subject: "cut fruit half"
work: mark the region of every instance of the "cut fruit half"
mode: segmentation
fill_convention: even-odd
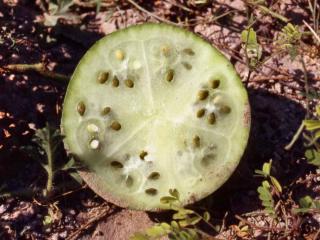
[[[206,197],[217,189],[226,181],[237,166],[247,144],[250,126],[250,114],[247,94],[231,63],[216,49],[195,34],[179,28],[163,24],[143,24],[115,32],[98,41],[84,56],[77,67],[69,84],[64,102],[62,124],[66,147],[75,156],[87,167],[87,171],[79,171],[82,177],[92,189],[104,198],[120,206],[144,210],[157,210],[167,207],[159,202],[161,197],[168,195],[169,189],[178,189],[183,204],[188,204]]]

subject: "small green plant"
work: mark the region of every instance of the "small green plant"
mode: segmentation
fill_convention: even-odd
[[[68,20],[74,22],[78,22],[80,18],[80,16],[76,14],[70,12],[70,8],[74,5],[74,1],[70,0],[57,0],[53,1],[49,1],[48,8],[46,13],[44,13],[44,20],[43,24],[46,26],[51,27],[56,25],[59,19],[63,19]]]
[[[165,196],[160,199],[161,203],[168,205],[169,209],[174,210],[175,212],[172,217],[173,220],[169,223],[163,222],[155,225],[148,229],[143,233],[137,233],[129,239],[134,240],[149,240],[158,239],[167,235],[170,240],[183,240],[181,239],[189,240],[193,240],[200,239],[200,236],[204,234],[201,230],[198,229],[196,225],[201,221],[205,222],[205,223],[215,231],[215,227],[210,223],[210,214],[206,211],[201,215],[193,210],[185,208],[182,205],[179,192],[175,189],[169,189],[169,196]]]
[[[277,216],[276,211],[274,196],[275,194],[279,199],[281,192],[282,194],[282,187],[278,180],[273,176],[271,174],[272,161],[270,159],[270,162],[266,163],[264,163],[262,169],[260,170],[255,170],[255,173],[259,176],[264,178],[266,180],[263,180],[261,186],[259,186],[257,190],[259,194],[259,198],[262,202],[263,207],[264,206],[266,214],[267,213],[271,215],[269,216],[275,217]]]
[[[32,140],[34,144],[27,146],[22,148],[31,158],[39,162],[44,170],[46,171],[47,175],[46,187],[44,188],[43,193],[44,197],[50,197],[53,191],[53,183],[55,175],[60,171],[67,171],[76,181],[80,182],[81,180],[78,175],[73,171],[79,167],[79,166],[72,157],[66,164],[62,163],[58,164],[60,159],[60,154],[63,148],[62,141],[63,138],[58,129],[52,127],[47,123],[45,127],[41,129],[37,129],[34,136]]]
[[[298,213],[309,213],[316,212],[320,213],[320,200],[314,200],[311,196],[307,195],[302,198],[299,199],[299,208],[295,209],[295,212]]]
[[[256,68],[262,56],[262,48],[260,44],[258,43],[257,39],[257,35],[253,28],[249,26],[249,28],[241,32],[241,38],[243,45],[243,50],[244,48],[246,58],[247,66],[252,70]]]

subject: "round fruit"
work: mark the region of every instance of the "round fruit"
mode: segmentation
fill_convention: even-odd
[[[107,36],[96,43],[84,56],[77,67],[69,84],[64,102],[62,124],[67,149],[80,161],[85,165],[87,170],[79,171],[82,177],[94,191],[106,199],[120,206],[145,210],[155,210],[167,207],[159,202],[161,197],[168,195],[169,189],[178,189],[183,204],[188,204],[203,198],[212,193],[226,181],[237,166],[247,144],[250,126],[250,114],[247,94],[231,63],[215,48],[195,34],[179,28],[163,24],[143,24],[118,31]]]

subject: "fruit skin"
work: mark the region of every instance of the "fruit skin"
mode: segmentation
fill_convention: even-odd
[[[239,143],[243,143],[238,147],[244,150],[235,157],[234,158],[239,160],[234,162],[230,166],[226,168],[223,175],[217,174],[220,179],[222,184],[218,188],[229,179],[241,159],[249,138],[251,122],[251,115],[250,106],[247,94],[243,86],[240,78],[236,72],[233,66],[225,56],[214,46],[194,33],[193,35],[194,41],[199,43],[208,45],[215,50],[216,54],[228,61],[228,70],[231,71],[234,76],[236,76],[234,80],[242,91],[241,96],[245,103],[245,110],[243,116],[243,126],[238,126],[246,129],[239,139]],[[137,210],[160,211],[164,210],[168,207],[164,206],[157,208],[146,209],[144,206],[138,206],[132,207],[129,199],[124,200],[115,196],[111,193],[103,191],[103,184],[102,179],[99,181],[99,176],[89,170],[84,168],[83,170],[78,170],[79,174],[89,186],[93,190],[104,199],[124,208],[131,208]],[[107,37],[124,35],[132,30],[142,28],[159,28],[184,32],[185,34],[189,34],[192,32],[172,25],[161,23],[145,23],[140,25],[134,25],[107,35]],[[97,50],[95,49],[104,39],[105,37],[96,42],[86,53],[79,62],[71,78],[72,79],[77,77],[80,72],[79,67],[81,63],[86,61],[86,58],[92,55]],[[216,191],[215,189],[213,192],[201,192],[192,195],[185,201],[181,203],[184,205],[191,204],[204,198]],[[70,90],[72,87],[72,81],[70,81],[65,97],[66,99],[70,94]],[[67,112],[63,111],[61,129],[62,133],[64,133],[63,120]],[[73,154],[69,150],[67,141],[64,141],[65,147],[68,153]]]

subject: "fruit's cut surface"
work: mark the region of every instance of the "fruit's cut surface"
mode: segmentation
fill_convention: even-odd
[[[169,189],[178,189],[183,204],[192,203],[212,193],[226,181],[237,166],[246,146],[250,127],[250,115],[247,94],[231,63],[216,49],[196,35],[183,29],[163,24],[143,24],[115,32],[98,41],[84,56],[77,67],[69,84],[64,102],[62,124],[67,149],[81,161],[89,170],[79,172],[91,188],[104,198],[121,206],[135,209],[154,210],[166,207],[159,202],[162,196],[168,195]]]

